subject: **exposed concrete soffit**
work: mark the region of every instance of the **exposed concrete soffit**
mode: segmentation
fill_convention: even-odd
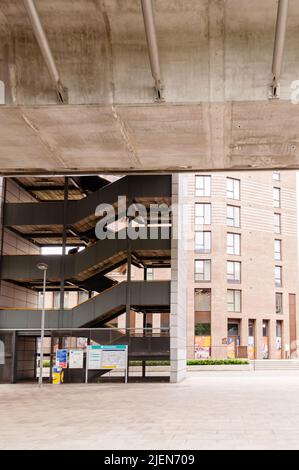
[[[295,169],[299,168],[299,108],[287,100],[243,102],[243,101],[212,103],[207,102],[178,104],[114,105],[65,105],[14,107],[0,107],[0,136],[1,140],[0,159],[1,175],[34,174],[119,173],[167,172],[209,170],[272,169],[278,168]]]

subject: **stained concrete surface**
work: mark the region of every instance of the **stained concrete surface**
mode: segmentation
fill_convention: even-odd
[[[260,371],[256,372],[215,372],[189,373],[187,379],[179,384],[152,383],[136,384],[63,385],[59,386],[45,385],[41,392],[35,384],[0,385],[0,449],[248,449],[299,449],[299,373],[295,371]]]

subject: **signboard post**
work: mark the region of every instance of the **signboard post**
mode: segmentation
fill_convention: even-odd
[[[88,346],[86,352],[86,368],[85,383],[88,383],[88,370],[99,370],[106,369],[119,370],[123,370],[125,374],[125,384],[128,380],[128,345],[95,345],[93,346]]]

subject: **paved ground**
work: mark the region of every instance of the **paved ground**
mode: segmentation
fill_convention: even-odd
[[[64,385],[58,386],[46,385],[41,392],[36,385],[0,385],[0,449],[197,449],[299,449],[299,371],[262,371],[258,372],[191,372],[182,384],[132,384]]]

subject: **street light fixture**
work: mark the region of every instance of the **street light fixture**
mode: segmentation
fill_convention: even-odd
[[[44,346],[44,342],[45,320],[45,301],[46,279],[46,275],[48,267],[49,266],[45,263],[41,263],[43,262],[37,264],[37,268],[42,271],[43,271],[43,297],[42,306],[41,327],[41,332],[40,353],[40,361],[39,382],[39,387],[42,387],[43,381],[43,368]]]

